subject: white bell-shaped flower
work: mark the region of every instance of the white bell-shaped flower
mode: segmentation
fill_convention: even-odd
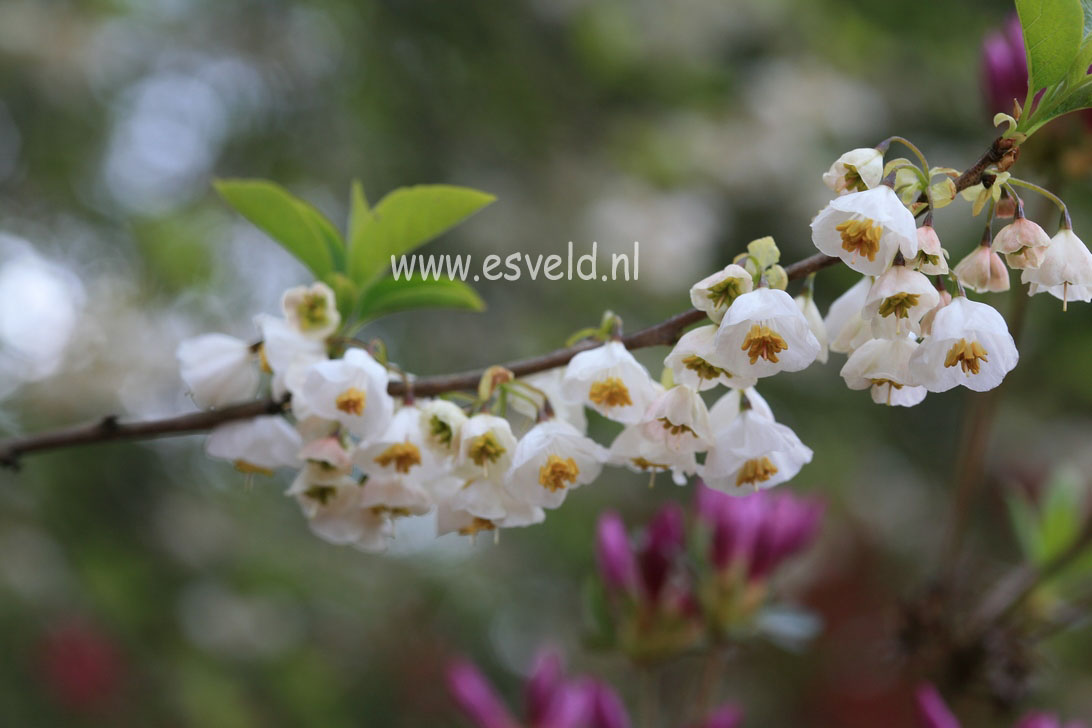
[[[610,445],[608,462],[612,465],[626,468],[634,472],[652,474],[670,472],[674,483],[678,485],[685,485],[688,475],[693,475],[697,469],[695,453],[691,451],[684,452],[670,449],[663,441],[654,441],[645,436],[642,425],[625,426]]]
[[[338,422],[356,436],[366,441],[379,436],[386,430],[392,416],[394,403],[387,390],[388,380],[387,370],[362,349],[354,348],[347,351],[341,359],[320,361],[308,366],[299,386],[293,390],[293,410],[301,417],[312,415]]]
[[[906,260],[913,260],[917,253],[917,233],[914,217],[891,188],[881,185],[867,191],[850,193],[834,199],[817,216],[811,223],[813,242],[820,251],[828,255],[841,258],[850,268],[867,275],[880,275],[888,266],[900,250]]]
[[[693,329],[682,336],[664,361],[664,365],[672,370],[674,381],[702,391],[721,385],[736,387],[753,386],[756,380],[752,378],[745,378],[714,364],[710,361],[715,355],[715,345],[718,326],[710,324]]]
[[[473,415],[462,425],[460,448],[455,463],[456,473],[467,479],[489,481],[502,484],[504,475],[511,465],[517,442],[507,419],[483,413]]]
[[[323,540],[336,545],[350,545],[365,551],[376,552],[385,550],[394,535],[394,527],[388,508],[371,508],[363,506],[364,488],[351,476],[343,476],[335,482],[316,484],[304,479],[302,472],[286,493],[297,500],[312,532]]]
[[[699,473],[707,485],[733,495],[746,495],[760,489],[773,487],[794,477],[804,465],[812,460],[812,451],[802,443],[791,429],[752,409],[744,409],[724,428],[715,432],[715,444],[708,452],[704,464],[699,467]]]
[[[196,404],[202,408],[214,408],[241,402],[253,398],[257,392],[260,380],[257,356],[252,346],[243,340],[223,334],[213,333],[199,336],[181,341],[176,354],[180,367],[180,374]]]
[[[240,472],[270,474],[278,467],[299,467],[301,463],[299,453],[303,443],[299,433],[280,415],[269,415],[219,425],[211,431],[206,442],[206,453],[212,457],[231,461]]]
[[[824,322],[829,338],[829,350],[840,353],[849,353],[862,344],[872,338],[870,323],[863,318],[862,312],[871,289],[873,278],[864,276],[831,304]]]
[[[636,360],[620,341],[609,341],[601,346],[579,353],[569,362],[563,378],[562,393],[569,400],[582,402],[609,419],[626,424],[637,423],[656,395],[656,391],[647,369]]]
[[[371,478],[384,478],[403,477],[407,480],[420,483],[437,474],[440,467],[432,450],[426,446],[427,434],[422,426],[422,411],[415,405],[406,405],[396,410],[386,429],[378,435],[363,442],[353,452],[353,462]]]
[[[901,338],[908,333],[919,333],[921,318],[939,302],[939,294],[935,287],[924,274],[900,264],[891,267],[876,279],[867,295],[862,316],[870,321],[871,334],[877,338]]]
[[[929,221],[917,228],[918,251],[916,257],[911,260],[912,264],[915,269],[926,275],[947,275],[949,271],[946,255],[939,238],[933,226]]]
[[[719,323],[728,308],[737,297],[753,290],[753,279],[746,269],[737,264],[730,264],[722,270],[703,279],[692,286],[690,290],[690,298],[694,307],[705,312],[712,321]]]
[[[993,251],[987,243],[979,246],[956,265],[953,271],[957,279],[966,287],[979,293],[1008,291],[1010,285],[1009,274],[1004,262],[998,253]]]
[[[460,407],[449,401],[441,399],[434,399],[420,405],[420,427],[426,434],[425,442],[431,450],[439,456],[452,459],[459,451],[462,427],[468,418]]]
[[[340,315],[338,311],[334,292],[325,283],[317,282],[310,286],[301,286],[292,288],[285,292],[282,298],[282,308],[286,320],[292,328],[309,338],[321,340],[327,338],[335,332],[340,323]]]
[[[783,291],[769,288],[760,288],[738,298],[721,321],[715,340],[714,364],[746,379],[769,376],[781,371],[796,371],[804,369],[814,361],[820,352],[820,345],[800,310],[789,295]]]
[[[795,297],[794,301],[800,309],[811,331],[820,345],[820,351],[815,359],[824,365],[829,359],[829,342],[827,332],[822,315],[819,310],[810,291],[806,291]],[[745,386],[753,386],[753,382]],[[736,383],[737,387],[742,385]]]
[[[1021,277],[1021,282],[1030,284],[1029,295],[1045,292],[1063,301],[1064,311],[1069,300],[1088,302],[1092,300],[1092,255],[1085,244],[1068,228],[1063,227],[1052,239],[1038,268],[1025,270]]]
[[[823,176],[823,182],[830,189],[839,195],[866,190],[877,186],[882,179],[884,165],[882,152],[874,148],[856,148],[841,155]]]
[[[556,418],[535,425],[518,443],[505,482],[508,490],[517,501],[544,508],[556,508],[562,503],[570,490],[592,482],[598,477],[608,456],[607,451],[567,422]]]
[[[1002,316],[990,306],[969,300],[961,295],[937,312],[929,334],[909,359],[911,379],[932,392],[943,392],[960,385],[976,391],[986,391],[999,385],[1006,374],[1014,368],[1018,361],[1018,352]]]
[[[923,316],[920,323],[920,335],[927,336],[931,334],[932,330],[932,323],[939,311],[953,300],[951,294],[946,290],[939,290],[938,293],[940,298],[938,303]]]
[[[722,432],[739,414],[745,407],[771,420],[775,419],[772,410],[764,398],[753,387],[742,390],[733,389],[721,396],[709,409],[709,417],[715,440],[717,432]]]
[[[995,252],[1006,255],[1016,254],[1028,248],[1044,248],[1049,245],[1051,241],[1050,237],[1041,226],[1023,216],[1020,210],[1013,221],[999,230],[992,240],[992,247]]]
[[[432,508],[432,498],[426,489],[419,483],[410,478],[388,475],[381,475],[377,477],[368,477],[361,485],[361,507],[369,509],[383,511],[392,518],[397,518],[427,514]]]
[[[849,357],[840,373],[849,388],[855,390],[870,389],[874,403],[892,406],[913,406],[923,401],[928,391],[914,382],[909,372],[909,360],[919,345],[911,338],[874,339],[857,348]]]
[[[712,443],[712,432],[707,408],[701,396],[692,388],[685,384],[677,384],[658,397],[650,406],[644,417],[641,427],[644,435],[648,440],[662,444],[671,451],[695,453],[705,451]]]

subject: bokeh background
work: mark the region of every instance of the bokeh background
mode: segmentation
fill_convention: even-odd
[[[624,250],[641,241],[640,282],[503,282],[480,285],[488,311],[403,313],[372,325],[400,364],[422,375],[459,370],[546,351],[611,308],[634,330],[685,308],[690,283],[726,263],[751,239],[772,233],[789,261],[812,253],[807,223],[829,197],[818,176],[840,152],[899,134],[915,139],[935,164],[964,168],[994,137],[980,81],[980,40],[1010,11],[1007,3],[843,0],[469,0],[4,0],[0,5],[0,434],[24,433],[111,413],[148,418],[191,410],[173,360],[179,339],[212,329],[252,338],[252,315],[275,311],[284,288],[309,281],[303,268],[218,201],[209,183],[216,176],[270,177],[343,221],[351,179],[360,178],[373,201],[400,184],[447,181],[493,191],[500,200],[426,251],[457,253],[560,252],[567,245]],[[311,536],[280,478],[251,480],[206,457],[197,436],[151,443],[98,446],[27,458],[22,473],[0,472],[0,718],[5,725],[464,726],[445,694],[441,667],[452,654],[470,654],[510,696],[539,644],[559,645],[575,668],[607,676],[633,704],[639,687],[625,660],[581,647],[581,585],[593,572],[594,518],[610,506],[638,525],[665,499],[690,500],[691,490],[617,471],[575,494],[542,525],[471,543],[408,524],[392,554],[375,556],[330,546]],[[893,637],[898,603],[935,574],[964,413],[976,394],[932,395],[915,410],[890,411],[843,387],[836,354],[828,365],[778,377],[760,389],[817,456],[788,488],[820,495],[829,506],[820,544],[786,576],[784,592],[821,615],[826,629],[807,653],[760,645],[743,650],[728,669],[723,695],[746,706],[750,726],[910,726],[909,686]],[[1022,559],[1003,502],[1013,491],[1033,491],[1061,471],[1083,491],[1090,471],[1092,312],[1039,297],[1029,304],[1019,366],[1002,389],[965,561],[973,592]],[[1085,126],[1067,121],[1030,142],[1019,169],[1067,197],[1078,232],[1092,230]],[[1038,649],[1032,702],[1092,717],[1092,639],[1079,629]],[[980,232],[962,204],[940,214],[937,229],[954,256],[971,250]],[[816,295],[823,307],[853,281],[847,270],[820,275]],[[686,682],[694,667],[683,660],[667,669],[664,691]],[[640,353],[655,372],[666,350]],[[591,432],[605,441],[614,431],[596,419]],[[987,726],[1004,721],[973,705]],[[1014,297],[990,300],[1006,311]]]

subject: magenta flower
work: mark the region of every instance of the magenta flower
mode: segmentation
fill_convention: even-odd
[[[923,728],[960,728],[960,723],[948,707],[937,689],[932,684],[924,683],[916,689],[916,699],[918,715]],[[1060,719],[1054,715],[1043,713],[1029,713],[1018,722],[1014,728],[1086,728],[1085,724],[1076,721],[1063,724]]]
[[[1003,27],[990,33],[984,40],[982,48],[982,72],[983,86],[989,111],[993,113],[1012,113],[1014,99],[1023,104],[1027,93],[1028,71],[1021,27],[1018,17],[1013,13]]]
[[[601,578],[605,586],[610,590],[631,594],[635,593],[637,586],[637,570],[636,563],[623,520],[617,512],[607,511],[600,516],[597,527],[596,554]]]

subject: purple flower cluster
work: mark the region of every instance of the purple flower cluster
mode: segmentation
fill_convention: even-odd
[[[467,718],[478,728],[628,728],[631,724],[627,710],[617,693],[603,681],[587,677],[569,678],[565,675],[561,657],[556,653],[547,651],[539,655],[524,686],[524,718],[521,722],[515,718],[487,680],[474,664],[464,659],[456,660],[449,666],[447,676],[450,693]],[[743,715],[735,706],[723,705],[689,728],[739,728]]]

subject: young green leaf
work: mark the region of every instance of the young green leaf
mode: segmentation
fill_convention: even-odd
[[[214,182],[215,188],[226,201],[248,220],[284,247],[312,271],[317,279],[323,280],[331,271],[344,268],[344,244],[336,228],[324,215],[308,203],[294,196],[278,185],[264,180],[225,179]]]
[[[1065,79],[1076,57],[1084,35],[1084,14],[1080,0],[1016,0],[1016,6],[1022,28],[1029,66],[1029,98],[1040,89],[1053,86]]]
[[[419,277],[397,280],[392,277],[386,277],[376,282],[363,292],[357,308],[363,319],[371,319],[399,311],[423,308],[454,308],[480,311],[485,308],[484,302],[472,288],[461,281],[443,278],[437,279],[424,279]]]
[[[435,238],[472,214],[495,200],[495,196],[472,189],[447,185],[422,185],[393,190],[365,215],[366,203],[361,192],[358,205],[354,192],[353,219],[350,224],[349,271],[351,278],[360,286],[366,286],[390,266],[391,257],[406,253]]]

